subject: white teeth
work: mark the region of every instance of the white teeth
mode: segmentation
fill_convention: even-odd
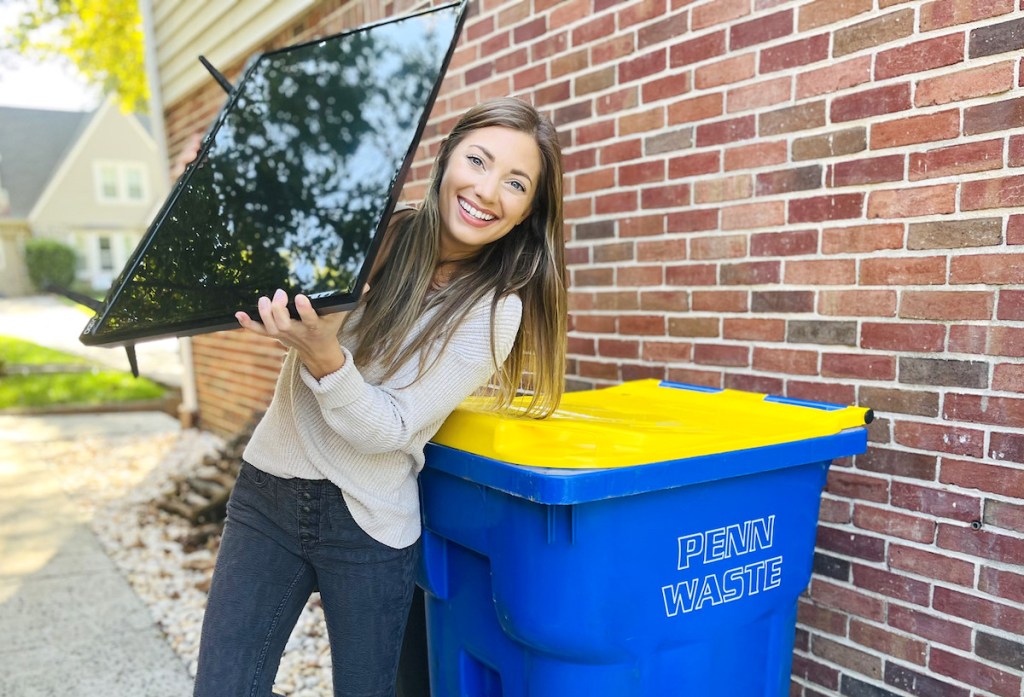
[[[459,205],[468,213],[473,217],[483,221],[489,221],[494,220],[496,216],[487,214],[475,208],[461,198],[459,200]]]

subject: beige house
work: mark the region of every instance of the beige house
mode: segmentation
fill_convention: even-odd
[[[21,295],[33,292],[24,264],[24,244],[30,237],[51,238],[72,246],[78,254],[78,284],[94,290],[105,290],[121,270],[147,228],[155,210],[167,192],[166,173],[154,138],[137,116],[125,114],[109,99],[93,112],[57,112],[33,109],[0,108],[0,295]]]

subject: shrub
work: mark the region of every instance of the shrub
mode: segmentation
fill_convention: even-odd
[[[47,291],[51,284],[65,288],[69,287],[75,281],[76,263],[76,254],[73,248],[56,240],[46,239],[31,239],[26,242],[25,251],[25,259],[30,279],[36,288],[41,291]]]

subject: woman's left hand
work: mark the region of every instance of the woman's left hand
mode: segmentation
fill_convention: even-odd
[[[237,312],[235,316],[242,328],[258,335],[276,339],[284,346],[295,349],[309,372],[318,380],[342,367],[346,361],[336,336],[348,312],[340,312],[318,315],[306,295],[295,295],[295,306],[299,316],[298,320],[292,318],[287,307],[288,295],[279,288],[271,299],[264,296],[259,298],[257,306],[262,324],[254,320],[245,312]]]

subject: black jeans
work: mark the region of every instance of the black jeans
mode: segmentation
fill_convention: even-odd
[[[335,697],[393,697],[404,628],[413,592],[418,545],[394,550],[368,536],[353,520],[340,491],[327,480],[278,479],[245,462],[229,501],[227,518],[204,619],[194,697],[269,697],[284,648],[298,617],[312,592],[319,588],[331,647]]]

